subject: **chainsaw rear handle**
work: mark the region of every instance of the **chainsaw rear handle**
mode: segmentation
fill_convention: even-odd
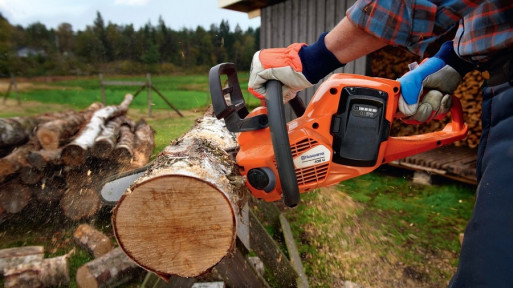
[[[267,105],[268,119],[275,158],[282,190],[283,203],[289,207],[293,207],[297,206],[300,200],[300,195],[292,155],[290,149],[290,145],[284,111],[282,89],[282,83],[276,80],[271,80],[266,83],[267,94],[266,92],[265,98]]]
[[[398,137],[390,137],[388,141],[386,152],[384,156],[384,163],[386,163],[417,154],[445,145],[453,143],[466,137],[468,131],[468,127],[464,122],[462,106],[459,100],[456,96],[452,96],[451,118],[451,122],[449,123],[441,130],[424,134]]]

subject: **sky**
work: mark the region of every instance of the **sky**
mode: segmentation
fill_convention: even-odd
[[[98,10],[106,24],[110,22],[120,25],[134,24],[136,29],[150,22],[157,26],[160,15],[168,27],[177,30],[184,28],[190,28],[194,29],[198,26],[202,26],[208,30],[211,24],[218,24],[223,20],[227,20],[232,30],[237,24],[244,30],[250,27],[257,28],[260,24],[260,17],[249,19],[246,13],[239,12],[218,8],[218,0],[0,0],[0,13],[8,20],[11,25],[20,25],[24,27],[37,22],[43,23],[48,29],[52,28],[56,29],[63,22],[70,23],[75,31],[84,30],[88,25],[92,26]]]

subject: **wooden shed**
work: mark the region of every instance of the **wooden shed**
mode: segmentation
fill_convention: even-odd
[[[315,42],[321,33],[331,30],[345,15],[346,11],[356,0],[258,0],[254,1],[248,0],[219,0],[219,6],[222,8],[248,13],[248,17],[260,17],[260,48],[285,47],[292,43],[303,42],[309,44]],[[367,57],[363,57],[347,64],[344,68],[336,70],[335,72],[341,72],[367,75]],[[300,96],[306,104],[309,101],[320,84],[301,92]],[[288,111],[288,116],[292,118],[292,112]]]

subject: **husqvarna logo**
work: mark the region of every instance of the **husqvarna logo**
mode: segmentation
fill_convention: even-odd
[[[297,169],[313,166],[330,161],[331,159],[331,152],[326,146],[322,145],[318,145],[307,151],[299,155],[293,159],[296,170]]]

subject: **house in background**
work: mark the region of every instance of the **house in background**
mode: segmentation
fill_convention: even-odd
[[[321,33],[331,30],[345,15],[346,11],[356,0],[240,0],[218,0],[218,5],[222,8],[247,13],[249,17],[260,17],[260,48],[285,47],[292,43],[301,42],[309,44],[315,42]],[[367,57],[363,57],[350,63],[347,63],[345,67],[335,72],[340,72],[367,75]],[[301,92],[300,96],[306,104],[310,100],[319,84],[313,87]],[[291,118],[291,112],[287,110],[287,116]]]

